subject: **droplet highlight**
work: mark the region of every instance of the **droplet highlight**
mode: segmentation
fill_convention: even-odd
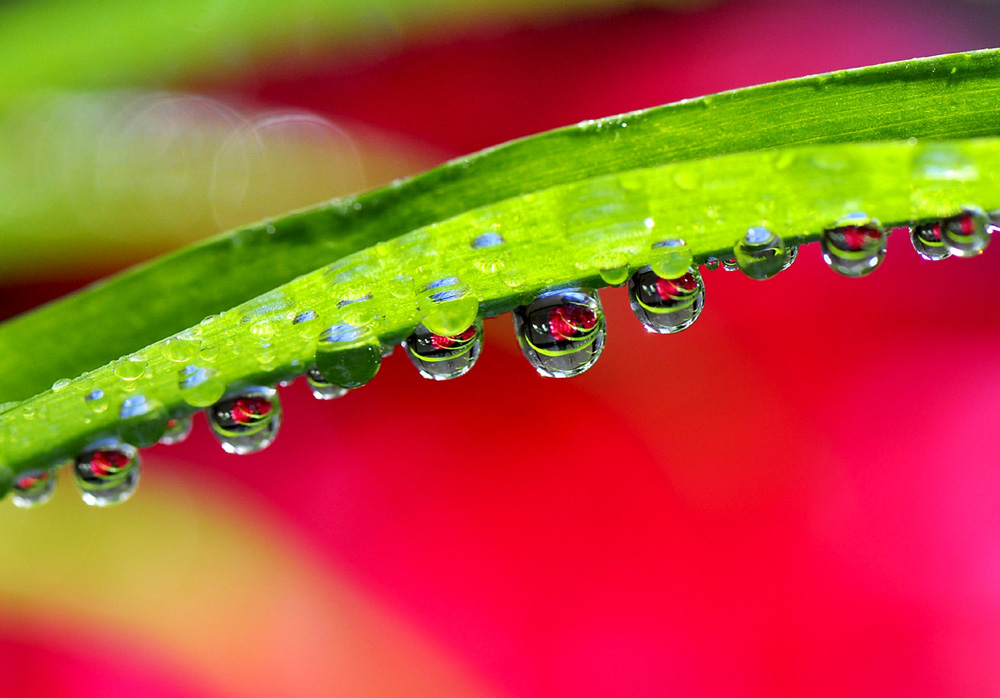
[[[269,446],[277,435],[281,419],[281,408],[277,393],[273,388],[263,387],[255,387],[246,389],[235,395],[223,399],[205,410],[212,431],[226,452],[241,455],[257,452]]]
[[[523,354],[541,376],[564,378],[579,375],[594,365],[603,350],[606,328],[603,310],[596,292],[586,289],[570,289],[547,292],[539,296],[530,305],[517,307],[512,314],[519,344]]]
[[[74,463],[74,477],[86,504],[101,507],[117,504],[125,501],[131,497],[138,485],[140,473],[140,459],[137,450],[132,446],[113,439],[106,439],[90,446],[78,455]]]
[[[632,311],[648,332],[662,334],[670,334],[682,331],[691,326],[700,315],[704,304],[705,286],[701,274],[692,266],[682,275],[669,279],[661,277],[649,268],[639,271],[631,277],[628,287],[629,298]]]
[[[824,262],[832,269],[842,275],[853,278],[863,277],[874,271],[883,262],[886,251],[886,233],[878,221],[862,213],[856,213],[845,217],[838,221],[835,227],[824,230],[820,242]]]
[[[449,380],[463,375],[469,371],[479,358],[482,344],[482,323],[477,321],[460,333],[449,336],[434,333],[422,325],[417,327],[403,343],[408,357],[423,377],[434,380]]]

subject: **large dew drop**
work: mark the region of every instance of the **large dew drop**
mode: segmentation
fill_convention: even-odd
[[[679,332],[689,327],[699,317],[704,304],[705,290],[704,282],[699,272],[693,268],[689,268],[687,272],[675,278],[669,279],[660,277],[647,267],[633,275],[628,283],[628,290],[631,308],[646,330],[653,333],[667,334]]]
[[[886,252],[886,235],[879,221],[859,212],[843,217],[835,226],[823,232],[820,243],[824,261],[832,269],[838,273],[848,277],[860,277],[870,274],[882,263]]]
[[[924,260],[937,261],[950,257],[951,253],[942,240],[940,220],[913,226],[910,235],[911,242],[915,250]]]
[[[377,373],[381,364],[381,345],[376,335],[366,326],[357,326],[349,324],[333,325],[320,335],[316,356],[316,368],[329,384],[343,388],[357,388],[369,382]]]
[[[281,419],[281,406],[276,392],[273,388],[263,387],[250,387],[239,393],[225,398],[206,410],[206,414],[212,431],[226,452],[239,455],[247,454],[262,450],[272,443],[277,434]]]
[[[972,257],[981,254],[986,248],[990,242],[989,220],[986,214],[981,210],[973,207],[967,207],[961,214],[944,219],[941,223],[941,236],[944,246],[954,255],[958,257]]]
[[[330,383],[317,368],[313,367],[306,372],[306,380],[312,392],[313,397],[320,400],[329,400],[341,397],[347,393],[347,389]]]
[[[23,508],[31,508],[48,502],[54,493],[55,483],[55,468],[37,469],[20,473],[14,477],[12,489],[12,500],[14,505]]]
[[[463,331],[454,335],[442,335],[434,333],[422,325],[418,326],[404,342],[407,355],[422,377],[434,380],[449,380],[463,375],[471,369],[478,359],[481,351],[482,337],[482,323],[477,321]]]
[[[107,439],[94,444],[79,454],[74,462],[74,477],[81,491],[84,502],[89,505],[103,507],[123,502],[132,496],[139,482],[140,470],[140,460],[137,450],[132,446],[113,439]]]
[[[769,279],[785,269],[791,264],[791,256],[781,237],[762,227],[755,227],[749,229],[743,238],[737,241],[734,247],[734,256],[739,269],[750,278],[760,280]]]
[[[603,311],[596,292],[586,289],[568,289],[544,293],[527,306],[520,306],[514,310],[513,317],[518,340],[524,355],[540,375],[559,378],[576,376],[590,368],[597,360],[603,349],[606,331]]]

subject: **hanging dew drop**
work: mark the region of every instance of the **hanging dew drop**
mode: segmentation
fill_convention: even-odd
[[[170,418],[167,422],[165,432],[158,442],[164,445],[172,445],[180,443],[186,440],[190,435],[193,425],[193,420],[191,415],[181,415]]]
[[[85,503],[94,506],[103,507],[123,502],[130,498],[138,485],[140,473],[140,461],[138,453],[134,447],[113,439],[105,439],[92,445],[77,456],[74,465],[74,476]]]
[[[837,222],[836,226],[823,232],[820,243],[824,261],[831,269],[844,276],[855,278],[870,274],[882,263],[886,252],[886,235],[880,223],[863,213],[856,213],[844,217]]]
[[[603,310],[596,292],[586,289],[568,289],[547,292],[539,296],[529,305],[516,308],[513,313],[515,329],[522,352],[539,374],[548,377],[563,378],[579,375],[595,364],[603,349],[606,331]]]
[[[348,324],[333,325],[321,334],[317,348],[316,359],[316,367],[319,372],[330,384],[344,388],[357,388],[369,382],[377,373],[381,364],[381,344],[372,330],[366,326],[356,326]]]
[[[201,408],[207,407],[218,401],[225,392],[225,384],[215,369],[211,367],[201,367],[194,365],[189,365],[179,371],[178,378],[178,385],[182,399],[192,407]]]
[[[782,239],[768,229],[761,227],[755,227],[749,229],[743,238],[737,241],[734,247],[734,255],[739,269],[750,278],[760,280],[770,279],[790,265],[790,256]]]
[[[135,395],[124,400],[119,411],[120,420],[118,430],[120,438],[127,443],[140,447],[150,446],[158,442],[166,432],[169,419],[168,415],[163,405],[157,401],[149,399],[142,395]]]
[[[482,342],[482,323],[478,320],[460,333],[450,336],[435,334],[423,326],[418,326],[403,343],[409,359],[424,378],[435,380],[449,380],[463,375],[469,371],[479,358]]]
[[[347,393],[348,389],[329,383],[317,368],[313,367],[306,372],[306,380],[312,392],[313,397],[320,400],[329,400],[341,397]]]
[[[965,258],[977,256],[985,250],[990,241],[989,220],[986,214],[980,209],[973,207],[966,207],[961,214],[944,219],[941,223],[941,237],[944,245],[954,256]]]
[[[677,333],[691,326],[700,315],[704,304],[705,292],[704,282],[699,272],[693,266],[680,276],[670,279],[663,278],[648,268],[638,272],[631,277],[628,287],[630,303],[633,312],[648,332],[663,334]]]
[[[942,240],[941,227],[941,221],[936,221],[912,226],[910,233],[911,242],[915,250],[921,258],[931,261],[938,261],[950,257],[951,253]]]
[[[720,262],[718,258],[713,256],[709,256],[705,261],[704,265],[707,270],[713,271],[719,268]]]
[[[12,488],[12,501],[15,506],[22,508],[31,508],[48,502],[54,493],[56,478],[56,467],[45,469],[35,469],[20,473],[14,477]]]
[[[272,443],[279,429],[281,418],[281,406],[276,392],[273,388],[263,387],[250,387],[239,393],[225,398],[205,410],[212,431],[226,452],[241,455],[260,451]]]
[[[731,257],[725,258],[721,261],[721,263],[723,270],[728,272],[735,271],[739,268],[735,256]]]

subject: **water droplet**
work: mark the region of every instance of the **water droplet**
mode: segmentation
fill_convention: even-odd
[[[693,263],[693,258],[691,250],[683,239],[670,239],[657,242],[652,245],[650,259],[650,267],[658,275],[664,278],[676,278],[686,273]]]
[[[133,356],[120,361],[115,365],[114,372],[117,377],[124,381],[131,382],[136,381],[144,375],[147,365],[145,359],[137,356]]]
[[[982,210],[972,207],[966,207],[961,214],[944,219],[941,223],[941,237],[945,247],[955,256],[964,258],[977,256],[985,250],[990,241],[989,222],[988,218]]]
[[[329,400],[341,397],[349,391],[345,388],[334,385],[327,381],[320,371],[314,367],[307,370],[306,376],[307,382],[312,392],[313,397],[320,400]]]
[[[107,410],[110,401],[106,398],[104,391],[100,389],[96,389],[85,395],[84,400],[87,405],[94,413],[99,414]]]
[[[45,469],[35,469],[20,473],[14,476],[12,488],[12,500],[14,505],[23,508],[31,508],[48,502],[54,493],[56,468]]]
[[[504,244],[504,238],[499,234],[495,232],[488,232],[478,236],[472,241],[471,246],[474,249],[484,249],[499,246]]]
[[[120,438],[127,443],[140,447],[146,447],[157,443],[166,431],[169,418],[164,406],[159,401],[148,399],[142,395],[137,395],[128,398],[122,402],[119,413],[120,421],[118,429]]]
[[[296,315],[292,320],[293,324],[300,324],[315,319],[317,315],[315,311],[311,310],[307,310]]]
[[[400,274],[391,279],[389,283],[389,289],[392,296],[399,299],[412,299],[414,295],[414,280],[410,275]]]
[[[72,380],[64,378],[54,382],[51,389],[55,392],[61,391],[70,385],[71,381]]]
[[[744,274],[753,279],[762,280],[771,278],[790,265],[789,254],[782,239],[764,227],[755,227],[749,229],[743,238],[734,245],[734,253],[738,267]]]
[[[738,265],[735,256],[722,259],[721,263],[723,270],[729,272],[738,270]]]
[[[243,390],[238,394],[227,397],[205,410],[212,430],[226,452],[241,455],[252,453],[263,449],[272,443],[277,433],[281,419],[281,406],[276,392],[273,388],[261,387],[254,387]]]
[[[520,346],[529,363],[543,376],[562,378],[578,375],[591,367],[599,357],[605,342],[605,319],[597,293],[588,289],[568,289],[543,293],[529,305],[516,308],[513,313],[514,324]]]
[[[720,264],[719,259],[713,256],[709,256],[705,261],[704,265],[707,270],[713,271],[719,268]]]
[[[347,324],[340,324],[328,328],[320,337],[316,355],[316,367],[329,383],[344,388],[357,388],[368,382],[376,375],[381,363],[381,344],[371,329],[365,326],[360,327]]]
[[[924,260],[937,261],[945,259],[951,256],[951,252],[945,246],[941,234],[941,221],[936,221],[912,226],[910,233],[910,238],[915,250]]]
[[[159,443],[165,445],[171,445],[183,442],[189,437],[193,426],[193,420],[191,415],[179,415],[168,420],[166,426],[165,434],[159,439]]]
[[[199,408],[207,407],[218,401],[224,393],[226,386],[215,369],[210,367],[201,367],[194,365],[189,365],[179,371],[179,380],[178,385],[182,397],[188,405]]]
[[[86,504],[101,507],[120,503],[132,496],[138,484],[140,473],[140,460],[137,450],[131,446],[113,439],[105,439],[92,445],[77,456],[74,465],[74,476]]]
[[[420,299],[421,320],[423,325],[435,333],[447,336],[451,336],[461,333],[475,321],[479,310],[479,302],[475,295],[455,277],[435,281],[427,285]]]
[[[179,363],[183,363],[192,359],[198,350],[198,342],[192,339],[181,337],[175,337],[167,340],[164,344],[162,352],[165,358],[172,362]]]
[[[886,235],[880,223],[862,213],[855,213],[840,219],[834,228],[827,229],[823,232],[820,243],[824,261],[831,269],[847,277],[861,277],[871,273],[882,263],[886,252]]]
[[[705,287],[700,273],[693,267],[680,276],[670,279],[663,278],[648,268],[639,271],[631,277],[628,287],[630,303],[633,312],[648,332],[664,334],[679,332],[689,327],[699,316],[704,305]]]
[[[424,378],[436,380],[448,380],[466,374],[477,361],[481,351],[482,337],[482,323],[478,321],[460,333],[452,336],[445,336],[433,333],[425,327],[419,325],[403,344],[410,360]]]

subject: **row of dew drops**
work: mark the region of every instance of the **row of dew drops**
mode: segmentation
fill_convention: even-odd
[[[540,375],[559,378],[576,376],[590,368],[601,354],[605,339],[605,320],[597,291],[585,288],[549,290],[512,312],[521,352]],[[127,500],[135,490],[141,473],[137,446],[178,443],[190,435],[192,415],[171,416],[139,394],[122,402],[120,438],[99,440],[78,454],[71,466],[85,503],[103,507]],[[701,315],[706,287],[684,240],[666,240],[653,244],[651,264],[630,275],[601,274],[609,284],[626,283],[633,313],[650,333],[669,334],[686,330]],[[476,302],[466,308],[457,278],[435,280],[423,290],[435,308],[402,344],[408,357],[424,378],[448,381],[469,372],[481,353],[483,330]],[[249,454],[271,445],[281,423],[281,405],[275,388],[259,385],[223,395],[225,386],[212,388],[208,369],[185,365],[178,383],[191,404],[204,406],[211,430],[228,453]],[[316,399],[336,399],[373,379],[387,350],[369,327],[341,323],[322,332],[314,364],[304,374]],[[884,260],[888,231],[876,220],[860,212],[846,216],[823,232],[820,242],[824,262],[843,276],[862,277],[874,271]],[[959,215],[910,226],[910,238],[917,253],[926,260],[975,256],[983,252],[996,229],[982,210],[968,205]],[[706,259],[706,268],[738,269],[753,279],[768,279],[790,266],[798,250],[764,227],[753,227],[735,243],[731,259]],[[48,501],[54,492],[56,468],[61,464],[20,473],[13,484],[13,504],[30,508]],[[84,398],[96,412],[108,408],[102,391],[96,389]],[[124,380],[136,379],[143,369],[126,361],[115,372]],[[475,238],[473,248],[505,244],[501,236],[491,233]],[[190,352],[177,342],[166,346],[182,362]],[[293,325],[316,319],[309,310],[294,317]],[[60,381],[55,390],[69,382]]]

